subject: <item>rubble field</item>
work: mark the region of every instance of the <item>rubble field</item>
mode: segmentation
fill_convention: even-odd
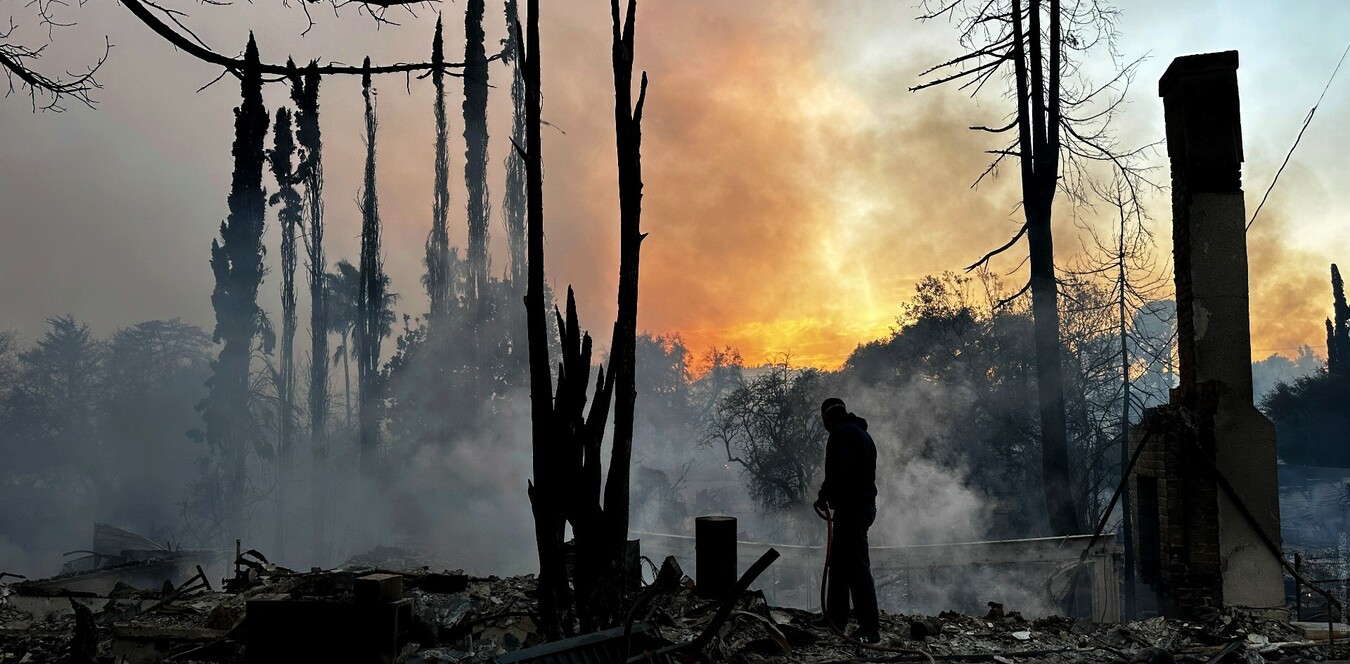
[[[248,624],[249,602],[279,602],[278,606],[346,606],[370,600],[400,609],[396,639],[388,640],[385,661],[417,663],[482,662],[544,642],[533,611],[534,576],[472,578],[458,571],[435,572],[425,566],[400,567],[355,559],[336,569],[295,572],[266,563],[260,556],[247,562],[224,589],[207,589],[200,583],[146,591],[121,583],[104,596],[24,581],[0,586],[0,663],[59,662],[260,662],[261,627]],[[926,649],[936,661],[997,662],[1312,662],[1350,656],[1350,633],[1335,632],[1343,641],[1327,642],[1327,625],[1290,624],[1234,612],[1217,612],[1201,622],[1156,618],[1117,624],[1098,624],[1061,617],[1025,619],[1015,610],[991,601],[987,615],[972,616],[946,612],[935,616],[882,614],[883,646]],[[927,661],[919,655],[867,650],[841,640],[810,611],[770,606],[758,590],[744,593],[703,653],[710,661],[823,663]],[[722,602],[701,598],[687,575],[673,592],[658,593],[636,619],[669,643],[691,642],[712,621]],[[302,653],[323,641],[297,627],[286,646]],[[362,599],[362,592],[395,595]]]

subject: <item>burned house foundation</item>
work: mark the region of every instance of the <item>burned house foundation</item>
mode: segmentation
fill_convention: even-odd
[[[1245,215],[1241,183],[1242,143],[1237,80],[1238,54],[1233,51],[1176,58],[1160,80],[1159,91],[1165,106],[1167,143],[1172,172],[1173,232],[1180,379],[1168,405],[1148,410],[1129,441],[1140,451],[1131,475],[1135,553],[1142,579],[1157,593],[1159,611],[1170,616],[1196,616],[1221,608],[1243,609],[1278,617],[1286,615],[1280,555],[1278,487],[1274,426],[1253,406]]]

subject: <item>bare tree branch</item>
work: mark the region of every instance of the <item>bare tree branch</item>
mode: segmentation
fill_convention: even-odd
[[[63,99],[72,98],[91,109],[96,104],[90,95],[101,87],[94,76],[106,61],[112,46],[105,36],[105,50],[95,63],[82,73],[65,72],[64,76],[51,76],[36,70],[32,64],[43,56],[48,44],[34,47],[12,42],[17,28],[11,15],[7,28],[0,30],[0,70],[4,71],[7,87],[5,97],[24,89],[28,92],[34,113],[38,110],[64,112]],[[36,10],[39,25],[46,27],[49,44],[54,28],[69,27],[75,23],[56,20],[52,5],[66,6],[61,0],[31,0],[26,4]]]
[[[123,4],[139,19],[155,32],[176,47],[201,60],[224,68],[237,76],[246,66],[242,59],[229,57],[211,50],[190,40],[177,32],[158,18],[150,8],[150,3],[139,0],[122,0]],[[400,73],[438,69],[449,75],[462,77],[462,73],[448,70],[465,68],[465,63],[424,63],[401,63],[369,67],[370,74]],[[363,67],[333,64],[316,67],[316,72],[321,75],[361,75],[366,71]],[[263,63],[257,66],[262,73],[285,77],[289,71],[285,65]],[[488,62],[503,57],[500,53],[489,57]]]
[[[1028,224],[1023,223],[1016,234],[1002,246],[987,253],[979,260],[965,268],[965,271],[969,272],[986,264],[995,256],[1007,250],[1026,234],[1029,228]]]

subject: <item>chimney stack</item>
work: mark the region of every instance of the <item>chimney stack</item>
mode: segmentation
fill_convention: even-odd
[[[1165,614],[1196,617],[1219,607],[1242,608],[1275,617],[1285,617],[1274,426],[1253,406],[1245,210],[1241,183],[1242,145],[1237,78],[1238,54],[1233,51],[1176,58],[1158,83],[1164,101],[1167,143],[1172,172],[1173,230],[1180,378],[1168,405],[1147,410],[1130,438],[1145,445],[1131,476],[1136,552],[1141,576],[1161,593],[1159,607]]]

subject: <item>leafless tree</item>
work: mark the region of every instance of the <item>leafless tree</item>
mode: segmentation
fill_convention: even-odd
[[[1084,411],[1093,410],[1099,432],[1113,431],[1113,435],[1096,437],[1102,449],[1115,449],[1119,456],[1114,462],[1092,450],[1092,463],[1078,465],[1097,470],[1095,482],[1087,478],[1080,479],[1081,496],[1094,500],[1084,516],[1094,522],[1102,519],[1100,498],[1121,482],[1132,451],[1128,445],[1132,413],[1141,413],[1146,406],[1167,400],[1165,394],[1149,394],[1135,385],[1135,379],[1152,366],[1169,361],[1175,350],[1175,334],[1160,340],[1143,328],[1156,329],[1157,325],[1141,325],[1141,318],[1152,318],[1166,329],[1174,329],[1165,318],[1173,314],[1152,305],[1169,293],[1170,283],[1165,265],[1160,267],[1155,258],[1153,237],[1147,226],[1148,217],[1125,179],[1118,174],[1108,182],[1090,183],[1094,195],[1114,210],[1116,218],[1112,235],[1104,237],[1092,225],[1079,225],[1085,236],[1083,258],[1069,270],[1074,280],[1093,283],[1099,296],[1092,301],[1073,301],[1068,305],[1069,315],[1089,318],[1094,321],[1081,336],[1097,338],[1094,359],[1077,363],[1082,378],[1099,377],[1094,395],[1083,394]],[[1132,557],[1132,528],[1128,485],[1124,485],[1120,502],[1122,531],[1125,539],[1124,599],[1127,616],[1134,613],[1134,567]]]
[[[822,397],[821,374],[813,369],[793,369],[788,357],[784,357],[767,371],[748,381],[743,380],[719,400],[700,441],[702,445],[723,448],[728,463],[738,465],[755,502],[767,511],[786,510],[806,505],[810,489],[824,456],[824,442],[827,435],[820,421],[817,407]]]
[[[91,94],[102,87],[95,76],[111,52],[112,43],[105,37],[103,54],[83,72],[65,72],[59,75],[45,73],[35,66],[50,44],[56,29],[73,26],[74,22],[58,17],[58,10],[70,4],[62,0],[33,0],[23,5],[35,14],[37,26],[45,30],[47,39],[36,45],[22,42],[17,34],[20,27],[11,13],[7,27],[0,29],[0,68],[6,76],[6,97],[17,92],[27,93],[34,110],[64,111],[64,101],[71,99],[91,108],[96,104]],[[159,33],[182,48],[184,43],[193,46],[191,52],[199,58],[206,56],[237,75],[243,60],[236,58],[228,58],[211,52],[182,21],[186,12],[151,1],[132,0],[128,8]],[[436,0],[302,0],[299,4],[309,18],[310,28],[314,25],[309,6],[321,3],[329,4],[335,14],[343,7],[353,6],[379,23],[397,25],[386,14],[396,7],[414,16],[416,6],[433,4]],[[377,73],[433,69],[431,65],[405,65],[382,68]],[[156,11],[188,33],[192,40],[184,38],[155,16],[150,10]],[[330,67],[321,73],[360,74],[354,67]],[[199,0],[199,4],[229,5],[229,0]],[[271,65],[267,73],[282,74],[281,66]],[[78,0],[80,6],[87,0]]]
[[[1086,201],[1094,163],[1107,163],[1124,175],[1132,197],[1148,182],[1136,162],[1144,149],[1123,150],[1108,129],[1121,107],[1122,95],[1139,61],[1123,63],[1114,49],[1117,11],[1100,0],[1064,3],[1059,0],[929,0],[922,5],[921,21],[944,19],[956,23],[965,53],[928,69],[912,91],[952,83],[976,96],[997,75],[1008,83],[1015,107],[1001,125],[972,127],[979,131],[1013,138],[989,151],[995,157],[975,183],[996,172],[1006,157],[1016,160],[1021,178],[1023,223],[1011,239],[969,267],[979,268],[1026,236],[1029,250],[1030,280],[1016,295],[1031,291],[1034,321],[1045,501],[1053,533],[1068,535],[1080,531],[1072,490],[1059,333],[1059,307],[1052,232],[1052,207],[1057,191],[1080,203]],[[1116,74],[1103,85],[1093,85],[1080,72],[1088,54],[1105,48],[1116,65]]]
[[[636,396],[634,373],[636,330],[641,187],[640,154],[640,124],[645,95],[645,77],[635,103],[632,98],[632,72],[636,0],[628,1],[626,18],[621,15],[618,0],[611,0],[616,101],[616,141],[619,176],[621,250],[618,312],[611,344],[610,371],[599,370],[588,411],[587,402],[592,341],[580,331],[573,293],[569,290],[566,315],[557,314],[562,353],[555,392],[552,380],[543,306],[543,227],[538,0],[529,0],[522,63],[525,90],[526,146],[517,145],[526,169],[528,279],[526,301],[530,367],[533,479],[529,485],[540,561],[539,606],[546,633],[552,638],[571,631],[572,616],[568,606],[574,601],[581,628],[588,631],[615,624],[621,618],[622,594],[625,586],[633,415]],[[576,540],[575,593],[569,588],[562,553],[564,528],[570,523]],[[601,446],[611,398],[617,392],[614,434],[607,476],[602,477]]]

